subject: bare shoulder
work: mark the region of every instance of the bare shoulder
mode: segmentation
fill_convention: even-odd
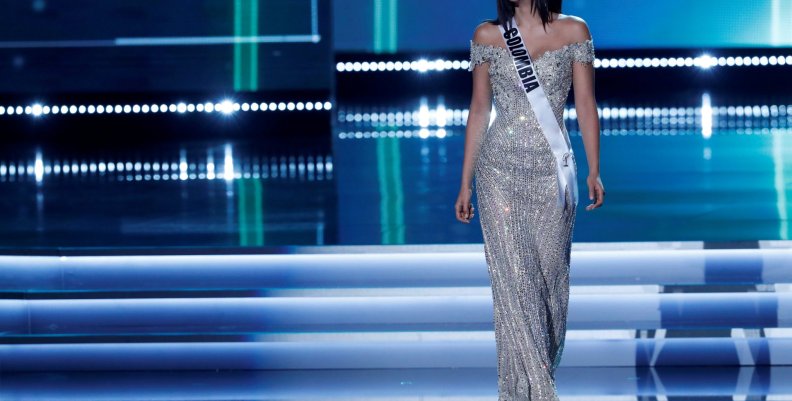
[[[500,31],[497,25],[487,21],[481,23],[475,28],[472,40],[477,43],[483,44],[494,45],[499,45],[500,37]]]
[[[592,38],[587,22],[583,18],[572,15],[559,14],[558,21],[564,37],[571,43],[584,41]]]

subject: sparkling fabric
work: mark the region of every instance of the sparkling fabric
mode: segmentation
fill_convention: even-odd
[[[478,43],[471,40],[469,72],[477,68],[488,68],[496,117],[481,138],[477,147],[474,171],[474,184],[485,247],[485,254],[492,287],[498,366],[499,401],[530,401],[558,400],[554,374],[560,361],[564,344],[569,295],[569,271],[572,231],[576,214],[571,193],[566,190],[567,206],[563,209],[557,206],[557,173],[554,156],[524,92],[507,48]],[[589,39],[546,52],[533,61],[536,72],[565,136],[569,137],[563,121],[563,112],[572,81],[572,62],[591,63],[594,59],[593,41]]]

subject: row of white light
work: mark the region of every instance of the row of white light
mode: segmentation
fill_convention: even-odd
[[[117,174],[149,180],[188,179],[213,179],[289,177],[322,175],[332,173],[333,166],[329,156],[325,158],[318,157],[314,163],[312,157],[307,161],[302,161],[276,164],[271,166],[265,163],[260,169],[256,164],[251,171],[239,171],[239,166],[230,165],[227,159],[218,172],[212,160],[205,164],[188,163],[184,161],[179,163],[157,162],[128,162],[54,163],[44,162],[39,155],[33,165],[22,163],[0,163],[0,177],[11,176],[36,176],[39,181],[43,175],[94,174]]]
[[[417,130],[406,130],[384,131],[361,131],[341,132],[337,135],[341,139],[350,139],[387,138],[420,138],[424,139],[432,137],[439,138],[445,138],[453,135],[452,132],[442,128],[431,130],[426,128],[422,128]]]
[[[709,137],[712,135],[711,128],[702,127],[702,129],[669,128],[657,129],[602,129],[601,134],[607,136],[680,136],[701,135],[704,128],[710,132],[702,136]],[[749,135],[788,135],[792,133],[792,129],[788,128],[738,128],[733,130],[721,131],[718,135],[726,134]],[[580,131],[570,131],[570,135],[580,135]]]
[[[446,126],[465,126],[469,110],[465,109],[448,109],[441,105],[433,110],[423,105],[419,110],[399,112],[352,113],[343,111],[339,111],[339,121],[343,123],[366,123],[405,126],[419,125],[423,127],[433,125],[441,127]],[[606,119],[663,118],[679,119],[684,118],[693,118],[701,114],[701,107],[598,107],[600,117]],[[768,118],[792,116],[792,105],[745,105],[743,106],[724,106],[712,107],[711,111],[713,116],[717,115],[735,117],[747,117]],[[564,118],[577,119],[576,108],[565,108],[564,113]]]
[[[771,56],[715,57],[706,54],[698,57],[644,58],[605,58],[595,60],[594,65],[597,68],[646,68],[669,67],[696,67],[704,69],[719,66],[761,66],[792,65],[792,55],[786,56]]]
[[[434,137],[437,138],[445,138],[457,135],[452,130],[440,129],[435,130],[424,129],[416,130],[363,131],[354,131],[342,132],[338,134],[339,139],[400,138],[418,138],[425,139]],[[655,129],[639,129],[601,129],[601,134],[605,136],[680,136],[703,135],[700,129],[671,128]],[[726,132],[741,135],[788,135],[792,133],[792,129],[788,128],[738,128],[734,130]],[[579,136],[581,132],[570,129],[569,134],[572,136]],[[459,135],[464,133],[460,130]]]
[[[45,172],[59,174],[97,172],[146,172],[193,171],[198,169],[203,170],[206,165],[193,163],[187,164],[186,162],[176,163],[157,163],[126,162],[106,163],[102,162],[80,163],[67,163],[61,164],[57,163],[45,165]],[[271,170],[276,170],[280,167],[285,168],[297,168],[300,170],[317,171],[321,171],[325,170],[325,163],[320,162],[316,163],[300,163],[299,164],[293,162],[288,164],[284,163],[278,166],[273,166]],[[14,175],[18,169],[23,174],[26,167],[24,164],[17,167],[14,163],[0,163],[0,174],[8,173]],[[209,162],[207,170],[210,174],[214,172],[214,163]],[[32,173],[35,167],[31,165],[27,165],[27,172]],[[328,162],[327,168],[330,169],[330,163]],[[266,163],[263,167],[269,167]]]
[[[601,118],[608,119],[643,118],[660,117],[674,117],[697,116],[701,114],[701,107],[655,108],[611,107],[598,108]],[[717,115],[735,117],[746,117],[769,118],[777,117],[792,116],[792,105],[745,105],[741,106],[721,106],[711,107],[712,116]],[[575,108],[570,108],[565,110],[564,114],[570,118],[577,119]]]
[[[702,96],[700,107],[678,108],[602,108],[600,113],[605,119],[639,117],[645,116],[651,118],[654,124],[659,117],[661,125],[673,125],[672,130],[666,127],[646,129],[635,127],[629,130],[621,129],[612,130],[609,126],[604,126],[604,135],[688,135],[694,133],[699,134],[706,139],[711,138],[715,124],[714,115],[718,112],[740,118],[761,118],[780,117],[782,127],[764,127],[758,133],[769,134],[787,133],[791,130],[785,126],[792,122],[792,106],[783,105],[743,106],[725,106],[713,108],[710,94],[706,91]],[[435,117],[437,126],[442,127],[435,132],[442,130],[442,137],[449,136],[444,127],[447,122],[448,110],[442,104],[434,112],[430,111],[427,104],[422,103],[418,112],[419,124],[422,128],[418,132],[420,138],[429,138],[431,132],[427,127],[431,121],[431,117]],[[350,133],[344,132],[338,135],[340,139],[353,139],[391,137],[405,136],[403,131],[388,132],[378,131],[358,131]],[[565,117],[576,118],[575,109],[565,109],[564,113]],[[738,134],[746,133],[753,134],[753,127],[748,127],[748,131],[736,126]],[[729,128],[735,128],[735,121],[727,121],[725,125]],[[696,130],[686,129],[682,124],[689,124],[697,128]],[[495,113],[491,113],[490,123],[495,119]],[[467,115],[467,110],[462,113]]]
[[[192,180],[230,180],[221,173],[215,176],[204,173],[189,173],[185,174],[177,173],[132,174],[130,173],[125,175],[121,174],[110,178],[117,181],[160,181],[179,180],[183,181]],[[265,173],[253,172],[235,173],[234,179],[267,179],[286,178],[286,176],[270,175]],[[312,173],[299,174],[300,179],[307,179],[308,181],[317,180],[323,180],[326,178],[331,178],[331,173]],[[8,175],[0,174],[0,181],[15,180],[13,175]],[[44,177],[36,174],[36,181],[40,182]],[[289,174],[288,178],[293,179],[299,176],[295,174]],[[25,175],[19,174],[18,179],[22,179]]]
[[[330,110],[332,106],[331,102],[270,102],[250,103],[246,102],[240,103],[227,100],[219,103],[208,102],[196,104],[190,103],[163,104],[89,105],[48,105],[36,104],[25,106],[0,106],[0,115],[26,115],[39,116],[53,114],[103,114],[174,113],[188,113],[197,112],[230,114],[240,111],[246,112],[251,111],[275,111]]]
[[[362,122],[371,123],[380,123],[392,125],[415,125],[424,122],[433,122],[437,125],[464,125],[468,114],[468,109],[448,109],[441,105],[436,108],[431,109],[426,106],[421,106],[419,110],[398,112],[380,112],[366,113],[339,111],[338,116],[339,122],[346,123],[358,123]]]
[[[704,69],[719,66],[759,66],[792,65],[792,55],[716,57],[706,54],[696,57],[617,58],[596,58],[593,63],[595,68],[651,68],[674,67],[696,67]],[[336,66],[337,72],[366,72],[389,71],[416,71],[421,72],[455,70],[467,70],[471,63],[467,60],[454,60],[438,59],[434,60],[421,59],[413,61],[386,61],[338,62]]]

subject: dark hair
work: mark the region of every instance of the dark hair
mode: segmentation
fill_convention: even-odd
[[[552,12],[561,13],[562,7],[562,0],[530,0],[531,10],[536,9],[536,10],[542,21],[544,30],[546,30],[546,25],[552,21]],[[515,14],[516,3],[515,3],[510,0],[496,0],[498,17],[487,21],[494,24],[502,25],[505,29],[509,29],[508,23]]]

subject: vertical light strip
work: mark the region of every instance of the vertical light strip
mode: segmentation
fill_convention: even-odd
[[[783,136],[790,133],[788,129],[777,128],[777,132],[772,133],[772,148],[774,171],[774,185],[777,196],[776,204],[778,213],[779,225],[779,239],[784,240],[789,240],[789,235],[788,210],[787,205],[784,167],[785,169],[783,142],[782,143]]]
[[[390,52],[394,52],[397,50],[398,24],[398,5],[397,0],[374,0],[373,4],[374,8],[374,22],[373,20],[374,40],[373,49],[375,53]]]
[[[260,246],[264,244],[262,212],[262,188],[260,179],[246,178],[237,180],[236,183],[238,194],[238,214],[239,240],[241,246]]]
[[[380,203],[380,220],[381,244],[405,244],[405,239],[403,190],[402,185],[401,170],[400,141],[396,138],[381,137],[376,139],[377,162]]]
[[[379,186],[380,218],[380,224],[381,244],[390,244],[391,220],[391,216],[388,206],[390,195],[386,171],[388,164],[386,160],[385,143],[383,137],[376,140],[378,182]]]
[[[318,0],[311,0],[311,32],[314,37],[318,37],[319,34],[318,29],[318,3],[317,5]]]
[[[240,40],[243,39],[258,37],[258,31],[259,9],[258,0],[234,0],[234,34],[235,38],[234,49],[234,87],[235,91],[256,91],[258,87],[258,42],[249,40]]]
[[[242,34],[242,24],[241,20],[242,8],[242,0],[234,0],[234,35],[235,39],[234,48],[234,69],[233,73],[234,85],[234,90],[237,91],[241,90],[242,84],[242,75],[241,71],[242,61],[242,44],[238,42],[239,38]]]
[[[771,0],[771,10],[770,14],[771,18],[770,28],[771,30],[770,34],[772,46],[780,46],[781,42],[781,28],[780,24],[781,8],[780,4],[781,0]]]
[[[397,48],[397,37],[398,29],[397,25],[398,19],[398,11],[397,0],[389,0],[389,31],[388,29],[389,37],[389,46],[388,50],[391,52],[396,52]]]
[[[43,156],[41,150],[36,149],[34,169],[35,177],[37,184],[43,182],[44,171]]]
[[[782,46],[792,46],[792,24],[788,23],[792,20],[792,2],[785,0],[780,6],[780,11],[779,25],[781,30],[780,37],[780,41]],[[782,25],[780,21],[786,21],[788,22]],[[778,0],[779,2],[782,0]]]
[[[264,238],[263,209],[263,198],[262,193],[263,191],[261,181],[260,179],[253,179],[253,220],[255,237],[254,238],[256,245],[264,245]]]
[[[406,243],[405,233],[404,208],[404,199],[403,184],[401,172],[401,163],[402,157],[400,153],[400,145],[402,142],[397,138],[387,138],[389,143],[390,156],[389,165],[393,166],[391,171],[393,191],[394,193],[393,200],[391,203],[394,216],[394,237],[395,243],[400,244]]]
[[[234,179],[235,175],[233,153],[231,144],[226,144],[224,151],[224,178],[226,181],[230,181]]]
[[[712,134],[713,120],[713,111],[711,105],[711,99],[709,93],[705,92],[702,96],[701,117],[701,130],[702,136],[706,139],[710,138]]]
[[[249,242],[248,237],[250,230],[248,226],[248,214],[247,195],[245,185],[245,179],[236,180],[238,203],[238,218],[239,240],[240,246],[248,246]]]
[[[772,46],[787,46],[792,45],[792,24],[787,23],[792,20],[792,2],[785,0],[771,0],[771,5],[770,40]],[[787,21],[786,23],[781,21]]]
[[[373,3],[373,49],[374,53],[381,53],[383,49],[383,34],[382,30],[383,10],[383,0],[374,0]]]
[[[253,42],[248,44],[250,52],[249,68],[249,86],[248,90],[253,91],[258,90],[258,42]],[[249,37],[258,37],[259,33],[258,27],[259,17],[259,0],[250,0],[250,28]]]

